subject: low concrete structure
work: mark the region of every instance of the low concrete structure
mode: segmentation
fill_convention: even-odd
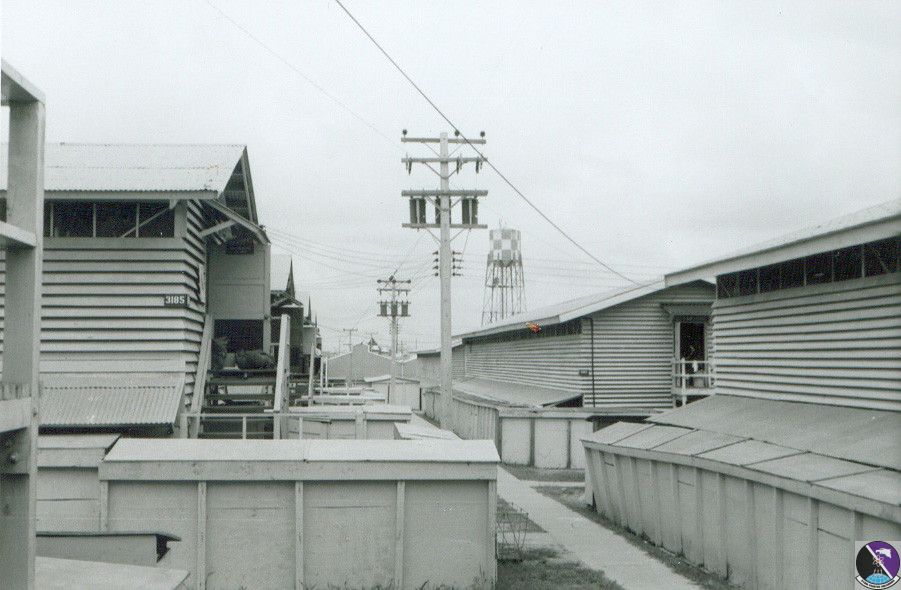
[[[497,452],[488,441],[280,441],[150,440],[122,439],[99,466],[105,501],[101,511],[105,531],[144,529],[165,521],[169,530],[184,539],[161,560],[160,566],[189,570],[188,588],[282,588],[391,586],[400,589],[428,587],[492,587],[496,577],[495,545]]]
[[[119,434],[81,434],[77,435],[42,435],[38,436],[37,513],[37,531],[42,532],[83,532],[100,530],[100,487],[98,479],[98,466],[107,452],[119,438]]]
[[[88,561],[102,561],[106,563],[114,563],[153,567],[168,553],[170,542],[179,542],[179,538],[165,533],[145,532],[38,532],[37,537],[37,556]]]
[[[180,590],[188,587],[184,584],[189,572],[181,570],[56,558],[40,556],[36,558],[35,569],[35,587],[44,590],[120,590],[124,588],[140,588],[144,590]]]
[[[354,406],[319,406],[292,408],[287,419],[289,438],[318,439],[381,439],[386,440],[394,438],[394,427],[396,423],[410,423],[412,412],[408,407],[378,404]],[[302,436],[297,436],[302,423]]]
[[[545,468],[585,468],[584,452],[580,441],[604,423],[609,423],[612,419],[639,420],[659,412],[640,408],[563,408],[514,405],[466,393],[455,388],[451,409],[452,415],[446,423],[448,428],[464,439],[486,439],[494,442],[504,464],[533,466]],[[437,421],[440,409],[440,394],[435,388],[423,391],[423,407],[425,416]]]
[[[418,379],[397,376],[395,380],[395,391],[389,395],[390,381],[390,375],[382,375],[376,377],[368,378],[364,380],[369,387],[379,394],[384,395],[386,400],[391,404],[409,407],[414,410],[421,410],[421,386]]]

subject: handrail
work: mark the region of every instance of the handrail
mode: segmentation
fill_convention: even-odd
[[[683,406],[687,403],[689,393],[696,395],[700,390],[705,395],[710,393],[715,386],[716,377],[714,363],[709,360],[674,359],[672,361],[672,369],[673,407],[677,407],[679,398]]]
[[[198,358],[198,365],[194,383],[194,388],[191,403],[191,413],[197,413],[200,411],[205,393],[207,378],[211,363],[211,353],[213,329],[212,315],[206,314],[204,322],[200,352]]]
[[[288,392],[290,365],[290,317],[286,314],[280,315],[279,343],[273,409],[275,413],[280,414],[288,397]],[[280,419],[276,419],[274,425],[273,438],[277,439],[281,437]]]

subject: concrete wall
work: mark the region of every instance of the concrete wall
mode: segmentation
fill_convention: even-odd
[[[85,532],[98,531],[100,524],[100,486],[98,478],[98,467],[107,451],[118,439],[118,435],[41,435],[38,439],[38,463],[36,500],[37,531],[42,532]]]
[[[499,407],[490,404],[455,396],[452,405],[453,416],[447,428],[464,439],[486,439],[494,441],[505,464],[533,466],[543,468],[585,468],[581,439],[593,431],[592,422],[588,420],[592,413],[553,408],[539,409],[516,409]],[[434,420],[440,420],[440,397],[436,389],[423,390],[423,409],[426,416]]]
[[[420,397],[421,389],[419,382],[397,380],[396,385],[396,389],[395,394],[390,397],[388,395],[389,385],[388,381],[375,382],[370,384],[373,390],[382,394],[390,404],[408,407],[414,410],[421,409]]]
[[[528,465],[543,468],[568,468],[585,469],[584,453],[580,440],[594,430],[588,414],[548,409],[546,410],[503,410],[499,411],[500,435],[500,453],[503,464]]]
[[[585,450],[597,511],[637,534],[646,536],[653,542],[745,588],[781,590],[790,587],[825,589],[851,587],[855,540],[901,538],[901,524],[876,510],[865,510],[867,502],[857,501],[859,508],[855,510],[852,499],[846,506],[807,496],[808,485],[801,482],[791,490],[760,478],[744,477],[742,469],[720,470],[653,459],[638,452],[630,454],[592,447],[586,441]],[[834,494],[835,502],[843,502],[841,494]]]
[[[370,588],[378,585],[406,589],[448,587],[492,587],[495,577],[496,452],[493,463],[484,445],[468,448],[477,441],[379,441],[385,448],[349,441],[277,441],[275,445],[255,446],[264,441],[232,442],[245,445],[240,455],[263,453],[253,460],[152,460],[147,449],[141,450],[143,461],[105,461],[100,475],[107,488],[104,523],[110,531],[162,527],[182,538],[160,562],[159,566],[189,570],[188,588]],[[163,442],[200,443],[220,442],[191,440]],[[328,453],[342,458],[311,459]],[[332,452],[331,445],[346,445]]]

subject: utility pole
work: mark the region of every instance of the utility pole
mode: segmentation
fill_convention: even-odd
[[[397,286],[400,285],[411,285],[411,280],[397,280],[392,274],[387,280],[377,279],[379,297],[383,297],[387,294],[387,299],[382,298],[379,302],[379,317],[390,317],[391,351],[390,377],[388,393],[388,403],[391,403],[396,394],[397,351],[398,329],[398,317],[409,317],[409,302],[406,298],[411,290],[410,286]]]
[[[342,329],[343,332],[347,332],[348,336],[349,358],[349,369],[345,381],[345,386],[349,388],[351,383],[353,380],[354,369],[353,346],[353,334],[358,331],[355,327],[348,329]]]
[[[466,140],[456,130],[453,138],[448,138],[447,133],[441,133],[439,137],[408,137],[404,129],[401,141],[405,143],[439,144],[438,157],[412,158],[408,156],[402,159],[409,174],[414,163],[427,165],[434,173],[433,163],[439,164],[440,189],[404,190],[401,195],[410,199],[410,222],[402,226],[415,229],[426,229],[439,244],[439,263],[441,319],[441,352],[440,357],[442,410],[441,415],[441,425],[448,428],[452,396],[452,339],[451,306],[451,280],[453,273],[453,266],[451,241],[464,230],[485,229],[487,225],[480,225],[477,220],[478,198],[487,196],[487,190],[450,190],[449,182],[452,174],[461,172],[464,164],[473,163],[477,174],[485,160],[481,155],[466,157],[459,155],[453,158],[449,153],[449,144],[486,144],[484,131],[480,133],[480,139]],[[460,223],[453,223],[451,216],[452,208],[461,203],[462,219]],[[431,223],[426,222],[426,202],[435,209],[435,222]],[[432,234],[431,229],[439,229],[439,237]],[[459,230],[455,236],[451,236],[451,229]],[[454,164],[454,172],[449,168]]]

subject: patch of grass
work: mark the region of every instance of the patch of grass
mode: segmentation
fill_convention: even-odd
[[[557,486],[542,486],[534,488],[539,492],[557,501],[583,516],[617,533],[629,542],[665,564],[673,570],[704,588],[711,590],[736,590],[737,586],[731,585],[728,581],[717,575],[693,564],[680,555],[674,554],[661,547],[655,545],[645,538],[637,535],[605,517],[583,502],[582,497],[584,490],[580,488],[573,488]]]
[[[513,561],[499,561],[497,568],[498,575],[495,590],[519,590],[527,588],[531,590],[623,590],[621,586],[610,580],[601,573],[590,569],[579,563],[562,559],[557,551],[551,548],[528,548],[523,551],[521,560]]]
[[[573,469],[545,469],[526,466],[507,465],[505,464],[500,466],[518,479],[527,481],[558,482],[583,482],[585,476],[583,470]]]

